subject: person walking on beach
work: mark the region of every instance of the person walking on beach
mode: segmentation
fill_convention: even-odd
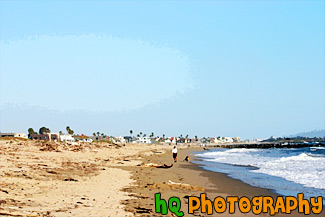
[[[172,151],[174,162],[177,162],[177,157],[178,153],[177,148],[175,145]]]

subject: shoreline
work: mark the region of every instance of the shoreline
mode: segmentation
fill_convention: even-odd
[[[200,164],[182,161],[189,155],[191,160],[195,160],[194,152],[203,151],[203,147],[178,146],[179,154],[177,163],[173,162],[171,151],[173,146],[165,145],[128,144],[122,145],[105,143],[81,144],[70,144],[39,141],[0,140],[0,215],[9,216],[123,216],[172,216],[170,212],[166,215],[155,213],[155,207],[154,194],[160,192],[163,199],[168,199],[174,196],[180,198],[184,216],[208,216],[197,211],[192,215],[188,214],[187,206],[188,196],[198,196],[202,193],[207,193],[208,199],[213,199],[218,196],[225,198],[229,196],[245,196],[250,197],[262,195],[275,197],[279,196],[270,190],[251,186],[239,180],[231,178],[227,174],[210,171],[200,168]],[[257,216],[251,212],[244,214],[238,211],[237,206],[235,214],[224,213],[220,214],[215,213],[209,216]],[[169,168],[156,168],[152,165],[164,165],[173,166]],[[292,212],[292,216],[303,216],[296,212]],[[275,216],[283,216],[288,214],[279,214]],[[259,216],[270,216],[264,213]],[[324,216],[324,212],[316,216]]]
[[[201,168],[199,164],[194,163],[182,162],[186,155],[195,160],[194,156],[194,152],[202,151],[202,147],[192,147],[188,148],[183,146],[178,146],[179,152],[178,161],[172,168],[164,169],[145,167],[127,168],[133,174],[131,178],[135,180],[135,185],[123,190],[131,194],[141,195],[140,199],[133,199],[125,201],[126,211],[132,212],[137,216],[159,216],[159,213],[155,214],[154,193],[161,193],[161,198],[167,199],[173,196],[177,197],[181,199],[182,209],[184,216],[258,216],[250,212],[245,214],[240,212],[237,205],[235,210],[235,214],[229,214],[228,209],[224,214],[219,214],[215,212],[211,215],[205,213],[195,212],[194,215],[188,214],[186,196],[200,196],[200,193],[206,193],[209,199],[213,199],[218,196],[225,198],[228,196],[245,196],[249,198],[256,196],[270,196],[275,199],[280,195],[274,192],[270,189],[255,187],[245,183],[240,180],[229,177],[227,174],[223,173],[209,171]],[[159,164],[172,164],[172,159],[171,154],[168,149],[164,154],[150,156],[143,159],[143,165],[150,163]],[[288,214],[277,213],[275,216],[306,216],[296,210]],[[173,185],[169,184],[169,179],[173,183],[183,183],[184,186],[189,185],[187,189],[179,185]],[[268,213],[261,213],[260,216],[272,216]],[[318,216],[325,216],[323,210]],[[317,216],[314,213],[308,216]],[[172,216],[169,211],[168,216]],[[169,148],[171,153],[172,146]]]

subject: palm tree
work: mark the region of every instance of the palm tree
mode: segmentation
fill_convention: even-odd
[[[132,137],[133,131],[133,130],[130,130],[130,134]]]
[[[198,140],[198,136],[196,134],[195,138],[197,142]]]
[[[144,134],[143,137],[146,137],[146,134]]]
[[[93,133],[94,138],[96,135],[96,133]]]
[[[154,133],[152,131],[151,136],[152,137],[154,137]]]
[[[137,137],[140,137],[140,134],[137,134]]]
[[[97,136],[99,137],[100,133],[101,132],[97,132]]]
[[[59,134],[62,135],[64,133],[61,131],[59,131]]]
[[[163,134],[163,138],[165,138],[165,134]]]
[[[140,132],[140,136],[142,136],[142,132]]]
[[[33,134],[35,134],[34,130],[32,129],[34,128],[29,128],[28,131],[28,133],[32,135]]]
[[[50,133],[50,132],[49,128],[43,127],[42,126],[39,130],[39,134],[43,134]]]
[[[104,135],[104,133],[101,133],[102,138]]]
[[[69,135],[70,133],[70,127],[68,126],[67,125],[66,129],[68,133]]]
[[[186,137],[187,138],[190,136],[187,134]]]
[[[33,128],[29,128],[28,131],[28,136],[29,138],[36,133],[34,132]]]
[[[181,138],[184,136],[181,134],[180,137]]]

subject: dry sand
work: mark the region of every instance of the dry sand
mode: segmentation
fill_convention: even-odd
[[[202,170],[195,164],[182,161],[188,155],[193,159],[192,151],[203,149],[198,148],[189,148],[185,146],[179,148],[179,159],[177,163],[173,163],[171,155],[172,146],[135,144],[117,145],[105,143],[83,144],[76,144],[70,145],[62,143],[56,143],[0,139],[0,215],[17,216],[140,216],[163,216],[155,213],[154,200],[154,194],[160,192],[165,200],[174,195],[182,199],[182,210],[186,216],[208,216],[197,212],[193,215],[189,215],[187,211],[187,201],[184,197],[206,192],[208,197],[212,199],[218,196],[225,197],[229,195],[244,196],[268,195],[276,197],[277,195],[266,189],[252,187],[237,180],[231,179],[224,174],[211,172]],[[237,211],[235,215],[225,213],[212,216],[257,216],[251,213],[245,215]],[[161,164],[174,165],[168,169],[150,167]],[[303,216],[294,213],[290,216]],[[323,212],[316,216],[325,216]],[[259,216],[270,216],[265,213]],[[167,216],[172,216],[170,212]]]
[[[8,140],[0,139],[0,215],[25,216],[133,216],[133,213],[126,212],[122,201],[131,198],[127,193],[120,190],[132,184],[131,173],[120,168],[128,166],[135,166],[141,162],[142,157],[153,153],[154,146],[136,145],[135,144],[123,146],[105,143],[89,144],[78,144],[70,145],[62,143],[37,142],[14,139]]]

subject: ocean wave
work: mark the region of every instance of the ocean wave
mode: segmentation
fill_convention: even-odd
[[[208,161],[245,166],[252,166],[258,169],[250,171],[250,172],[267,174],[268,175],[280,177],[293,182],[301,184],[307,187],[312,187],[321,189],[325,189],[325,160],[324,155],[313,154],[309,153],[301,153],[297,155],[291,156],[278,150],[252,149],[231,149],[223,151],[209,152],[197,155],[204,158]],[[289,150],[288,153],[292,154]]]
[[[259,169],[251,172],[262,173],[283,178],[289,181],[292,181],[303,185],[307,187],[312,187],[321,189],[325,189],[325,162],[324,158],[318,158],[305,153],[302,153],[297,156],[283,157],[277,160],[265,162],[264,164],[260,164]]]
[[[314,149],[323,150],[325,149],[325,147],[310,147],[310,149]]]

